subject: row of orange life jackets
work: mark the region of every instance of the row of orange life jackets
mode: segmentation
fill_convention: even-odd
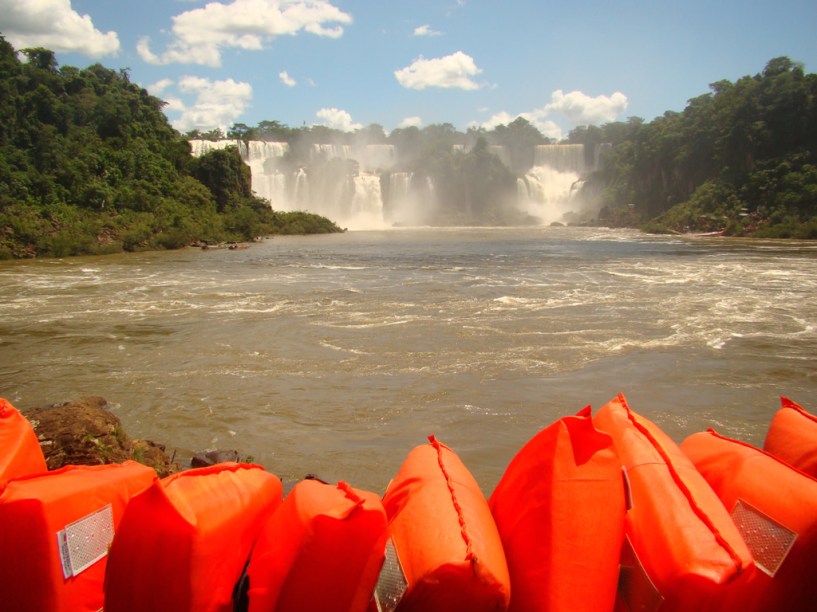
[[[621,394],[592,415],[589,407],[541,430],[515,455],[488,500],[456,453],[433,437],[410,452],[382,497],[341,482],[334,485],[303,479],[284,498],[281,480],[258,465],[233,463],[186,471],[159,480],[152,469],[131,461],[113,465],[72,466],[48,472],[32,426],[9,402],[0,399],[0,609],[20,611],[214,610],[462,611],[539,610],[817,610],[817,420],[788,398],[771,421],[762,450],[710,431],[694,434],[677,445],[657,426],[631,409]]]

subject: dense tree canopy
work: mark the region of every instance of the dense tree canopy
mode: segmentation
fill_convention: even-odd
[[[805,74],[802,66],[785,57],[772,59],[759,75],[741,77],[735,84],[723,79],[710,85],[711,92],[690,100],[684,112],[669,112],[647,124],[639,120],[574,131],[570,137],[580,142],[612,142],[605,169],[592,179],[604,190],[606,207],[600,221],[624,225],[648,223],[647,227],[657,231],[723,231],[728,234],[766,236],[817,238],[817,74]]]
[[[94,253],[153,248],[174,248],[199,240],[241,240],[280,230],[285,218],[251,195],[246,167],[236,155],[221,152],[213,159],[192,160],[189,145],[169,124],[163,112],[164,103],[130,81],[127,70],[114,71],[97,64],[84,69],[58,66],[54,53],[46,49],[25,49],[23,62],[12,46],[0,35],[0,253],[0,257]],[[334,229],[331,223],[311,220],[302,224],[304,228]]]

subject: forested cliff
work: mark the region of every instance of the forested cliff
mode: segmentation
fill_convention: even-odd
[[[612,142],[604,168],[591,179],[604,192],[604,206],[599,221],[616,225],[643,225],[654,231],[723,231],[729,235],[817,238],[817,75],[804,73],[803,67],[783,56],[770,61],[761,73],[731,82],[724,79],[710,85],[711,92],[690,100],[684,112],[669,112],[647,124],[638,119],[576,130],[570,137],[577,142]]]
[[[0,257],[54,256],[179,247],[197,240],[246,240],[259,235],[283,232],[336,231],[334,224],[314,215],[272,212],[266,202],[251,195],[249,171],[235,150],[220,151],[201,159],[191,158],[189,144],[169,124],[161,109],[164,103],[130,81],[127,71],[114,71],[97,64],[84,69],[58,65],[52,52],[45,49],[24,50],[25,61],[21,61],[13,47],[0,36]]]

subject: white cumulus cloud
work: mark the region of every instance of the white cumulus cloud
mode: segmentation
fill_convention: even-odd
[[[169,78],[165,78],[147,86],[146,89],[153,95],[158,97],[166,90],[175,83]]]
[[[205,6],[187,11],[173,17],[172,39],[165,51],[159,54],[152,52],[148,38],[141,39],[137,47],[138,53],[146,62],[155,64],[188,63],[215,67],[221,65],[221,54],[224,49],[233,48],[256,51],[261,50],[269,39],[284,35],[294,35],[304,31],[320,37],[339,38],[343,33],[343,25],[352,23],[352,17],[325,0],[234,0],[230,2],[209,2]]]
[[[289,87],[293,87],[296,85],[296,81],[289,75],[287,71],[281,71],[278,76],[281,83]]]
[[[540,111],[544,114],[557,113],[564,115],[575,125],[599,124],[612,121],[625,112],[628,104],[627,97],[620,92],[615,92],[610,97],[602,95],[591,97],[579,91],[572,91],[566,94],[561,90],[555,90],[551,96],[551,102]]]
[[[399,126],[400,128],[413,127],[418,127],[422,126],[423,122],[420,116],[411,116],[405,118],[400,122]]]
[[[520,117],[526,119],[545,136],[558,140],[566,136],[562,126],[553,118],[564,117],[568,126],[568,130],[581,125],[595,125],[614,121],[625,113],[628,103],[627,97],[622,92],[616,92],[609,96],[600,95],[593,97],[578,91],[573,91],[566,94],[561,90],[556,90],[551,95],[551,101],[542,107],[530,111],[512,114],[503,111],[495,114],[483,123],[472,122],[472,127],[480,127],[491,130],[500,125],[506,125]]]
[[[433,30],[428,24],[416,27],[414,31],[414,36],[420,37],[427,36],[437,36],[441,35],[441,32]]]
[[[81,15],[72,8],[70,0],[0,0],[0,31],[9,43],[17,49],[32,47],[43,47],[59,52],[74,52],[94,58],[117,54],[120,49],[120,43],[117,33],[112,31],[104,33],[96,29],[89,15]]]
[[[147,88],[152,94],[162,98],[168,103],[165,109],[169,114],[179,114],[170,118],[173,127],[183,132],[195,129],[208,130],[219,128],[225,130],[233,124],[245,111],[252,99],[252,86],[244,82],[237,82],[232,79],[214,80],[192,76],[184,76],[175,83],[164,79]],[[168,96],[157,95],[168,91]]]
[[[481,87],[472,78],[483,71],[475,65],[474,59],[460,50],[450,55],[444,57],[431,59],[418,58],[410,65],[393,73],[401,86],[411,89],[442,88],[457,88],[465,90],[474,90]]]
[[[358,130],[362,128],[362,124],[354,123],[350,114],[343,110],[335,108],[321,108],[316,114],[317,117],[323,120],[326,126],[335,129],[348,132]]]

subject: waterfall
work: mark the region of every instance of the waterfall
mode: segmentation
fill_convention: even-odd
[[[258,196],[268,200],[273,209],[285,211],[290,210],[290,201],[287,190],[287,175],[282,172],[277,172],[270,174],[261,174],[257,175],[253,172],[252,181],[253,190]]]
[[[534,165],[523,178],[517,180],[517,190],[520,208],[532,215],[541,219],[543,223],[566,222],[582,218],[583,209],[588,208],[581,193],[587,175],[598,168],[598,151],[594,151],[594,158],[589,164],[585,152],[585,146],[581,144],[558,144],[556,145],[537,145],[534,150]]]
[[[578,181],[578,175],[570,172],[562,172],[544,164],[532,168],[521,178],[517,182],[517,191],[520,198],[519,203],[520,208],[531,215],[540,219],[545,224],[557,222],[564,222],[565,216],[572,212],[578,212],[574,208],[574,203],[571,199],[571,193]]]
[[[353,176],[346,172],[332,172],[310,177],[306,168],[302,167],[293,172],[279,163],[289,151],[289,144],[284,142],[224,140],[218,141],[190,140],[192,155],[197,156],[236,145],[243,160],[251,169],[252,188],[256,195],[269,201],[272,209],[284,211],[309,211],[324,215],[344,227],[359,229],[384,226],[379,174],[365,171]],[[376,170],[392,166],[395,155],[393,145],[366,145],[358,151],[357,156],[364,160],[363,166],[369,165]],[[314,144],[310,151],[310,157],[315,160],[354,159],[352,147],[348,145]]]
[[[197,156],[235,145],[252,174],[252,188],[256,195],[269,201],[273,209],[284,211],[304,210],[323,215],[348,229],[364,229],[394,225],[427,225],[439,219],[435,187],[430,177],[406,172],[390,172],[398,157],[395,147],[389,144],[350,145],[328,144],[313,144],[309,150],[311,162],[293,171],[289,144],[284,142],[225,140],[218,141],[190,140],[192,155]],[[534,150],[535,165],[516,183],[517,207],[544,223],[563,222],[580,217],[585,204],[582,189],[586,175],[599,167],[602,152],[611,145],[597,145],[592,160],[585,157],[584,145],[539,145]],[[489,150],[509,166],[508,147],[491,145]],[[325,163],[332,160],[354,160],[359,164]],[[381,176],[388,172],[386,184],[381,194]],[[462,145],[454,145],[456,151]]]
[[[530,198],[530,194],[528,188],[528,184],[525,178],[519,177],[517,180],[517,201],[521,203],[527,202]]]
[[[386,219],[389,223],[401,225],[405,225],[410,215],[411,207],[410,195],[413,173],[407,172],[394,172],[389,176],[388,205],[385,213]]]
[[[216,141],[206,140],[194,139],[189,141],[191,148],[191,153],[195,158],[215,150],[221,150],[231,146],[237,147],[243,159],[246,159],[246,147],[242,141],[238,140],[220,140]]]
[[[585,162],[585,156],[584,145],[580,144],[559,144],[555,145],[539,145],[535,147],[535,166],[546,166],[560,172],[568,172],[573,174],[580,175],[593,170],[593,168],[588,168]]]
[[[216,141],[202,140],[195,139],[190,141],[192,156],[197,157],[215,150],[221,150],[229,146],[237,147],[242,159],[251,168],[251,188],[259,197],[269,200],[274,208],[286,210],[285,197],[285,177],[275,167],[275,161],[285,155],[289,150],[289,143],[260,141],[223,140]]]
[[[390,197],[396,201],[404,200],[408,195],[413,173],[405,172],[395,172],[390,175],[389,179],[390,183],[389,186]]]
[[[262,163],[271,158],[282,158],[289,150],[289,144],[285,142],[247,141],[247,153],[245,159],[248,163],[260,162]]]
[[[348,145],[326,144],[313,144],[310,153],[312,159],[323,157],[327,159],[349,159],[353,158],[352,151],[352,147]]]
[[[407,226],[426,225],[430,223],[437,205],[435,189],[431,176],[417,177],[412,172],[394,172],[389,176],[388,199],[384,206],[384,217],[387,223],[392,225]]]
[[[353,225],[359,229],[379,229],[385,227],[381,191],[380,175],[373,173],[361,173],[353,178],[354,192],[350,214],[349,225]]]
[[[299,168],[294,177],[294,182],[293,193],[291,203],[293,206],[292,210],[306,210],[310,199],[309,181],[306,173],[303,168]]]
[[[280,185],[285,182],[285,177],[276,167],[276,161],[284,156],[289,150],[289,143],[258,141],[247,141],[246,146],[246,155],[242,158],[251,168],[251,183],[252,189],[259,197],[269,200],[273,208],[277,208],[276,203],[284,203],[285,188]]]

